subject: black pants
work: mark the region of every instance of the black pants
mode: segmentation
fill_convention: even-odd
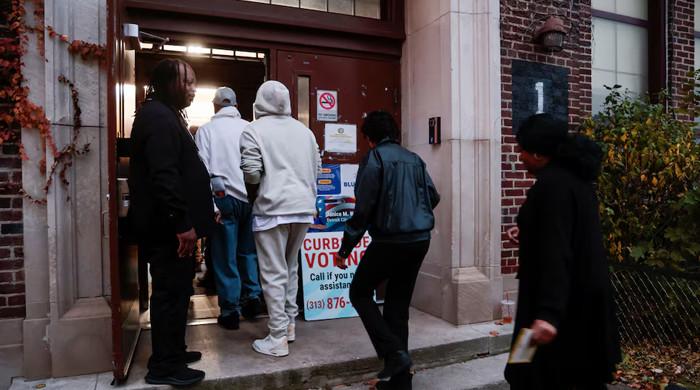
[[[184,353],[186,349],[185,338],[187,317],[190,299],[194,292],[192,284],[195,273],[195,261],[194,257],[179,258],[177,254],[178,242],[176,241],[162,244],[150,244],[145,246],[145,254],[150,264],[150,272],[152,280],[152,289],[150,311],[152,347],[152,354],[148,363],[149,372],[153,375],[160,376],[167,375],[185,367]]]
[[[429,247],[429,240],[412,243],[393,244],[372,242],[369,246],[356,271],[350,289],[350,300],[360,317],[375,349],[380,358],[384,358],[387,354],[401,350],[408,351],[408,330],[409,308],[416,280],[420,267]],[[378,285],[385,280],[387,280],[383,316],[374,300],[373,295]]]

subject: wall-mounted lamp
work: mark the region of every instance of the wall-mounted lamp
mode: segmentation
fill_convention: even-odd
[[[123,23],[123,34],[125,45],[128,50],[140,50],[146,48],[158,51],[162,49],[163,45],[167,43],[170,39],[166,37],[161,37],[144,31],[140,31],[139,25],[130,23]],[[144,38],[150,42],[142,42],[141,38]]]
[[[539,44],[549,51],[555,52],[563,50],[564,39],[567,33],[564,23],[559,17],[554,16],[550,16],[539,29],[536,30],[534,34],[534,42]]]
[[[140,46],[139,33],[139,27],[137,24],[125,23],[123,25],[123,32],[124,42],[127,50],[138,50],[142,47]]]

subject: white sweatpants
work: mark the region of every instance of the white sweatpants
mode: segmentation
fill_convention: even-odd
[[[294,322],[299,310],[296,301],[298,286],[298,254],[310,224],[295,224],[283,224],[271,229],[254,233],[258,257],[261,280],[261,284],[269,315],[268,326],[273,337],[279,338],[287,335],[287,326]]]

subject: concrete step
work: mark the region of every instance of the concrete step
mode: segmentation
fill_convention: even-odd
[[[421,371],[417,371],[414,381],[414,389],[420,389],[463,390],[471,389],[488,390],[507,390],[509,388],[503,376],[503,372],[507,359],[507,354],[503,354],[494,356],[472,360],[467,362],[440,367]]]
[[[426,369],[416,370],[413,380],[413,390],[509,390],[510,387],[503,377],[503,372],[507,361],[508,353],[475,359],[462,363],[451,364],[445,366]],[[332,390],[373,390],[375,381],[368,381],[345,386],[341,385],[333,387]],[[633,390],[630,386],[618,385],[608,385],[608,390]]]
[[[494,356],[474,359],[466,362],[447,365],[428,369],[416,370],[413,380],[413,390],[419,390],[437,389],[444,390],[508,390],[509,386],[503,377],[503,372],[507,358],[507,353]],[[365,390],[372,389],[373,382],[364,382],[346,386],[337,386],[332,390]]]
[[[227,331],[215,325],[201,325],[188,327],[187,342],[190,349],[202,351],[203,359],[191,367],[206,371],[206,379],[196,389],[261,390],[283,389],[288,390],[328,389],[338,385],[360,383],[372,379],[382,367],[373,350],[359,318],[312,322],[297,321],[297,341],[290,345],[290,356],[283,358],[268,357],[254,352],[250,346],[254,339],[264,337],[267,332],[265,321],[243,322],[239,331]],[[428,314],[411,308],[409,325],[411,337],[409,347],[416,370],[426,370],[438,367],[458,365],[476,358],[501,354],[509,349],[512,327],[489,323],[455,326]],[[47,389],[96,390],[113,390],[111,372],[78,377],[29,382],[18,378],[13,381],[11,390],[30,390],[43,383]],[[148,385],[143,380],[150,351],[150,331],[142,334],[128,381],[117,389],[122,390],[137,390],[169,387]],[[434,389],[435,387],[419,387],[415,389]]]

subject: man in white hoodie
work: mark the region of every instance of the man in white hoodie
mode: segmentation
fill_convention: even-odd
[[[267,81],[258,90],[254,107],[256,120],[246,127],[241,137],[241,165],[250,201],[253,205],[253,228],[259,259],[263,291],[269,314],[269,336],[255,341],[252,348],[259,353],[274,356],[285,356],[289,354],[288,343],[295,340],[295,318],[299,312],[296,302],[298,286],[298,254],[315,212],[316,182],[321,163],[318,145],[312,132],[300,122],[292,118],[289,91],[281,82]]]
[[[250,123],[242,119],[237,107],[237,100],[234,91],[227,87],[218,88],[213,101],[215,113],[211,121],[200,127],[195,136],[200,155],[212,178],[217,225],[210,239],[210,247],[220,310],[222,310],[217,322],[226,329],[238,329],[241,310],[244,317],[253,318],[261,306],[260,296],[261,290],[258,279],[257,258],[252,230],[252,217],[240,164],[240,137],[243,130]]]

